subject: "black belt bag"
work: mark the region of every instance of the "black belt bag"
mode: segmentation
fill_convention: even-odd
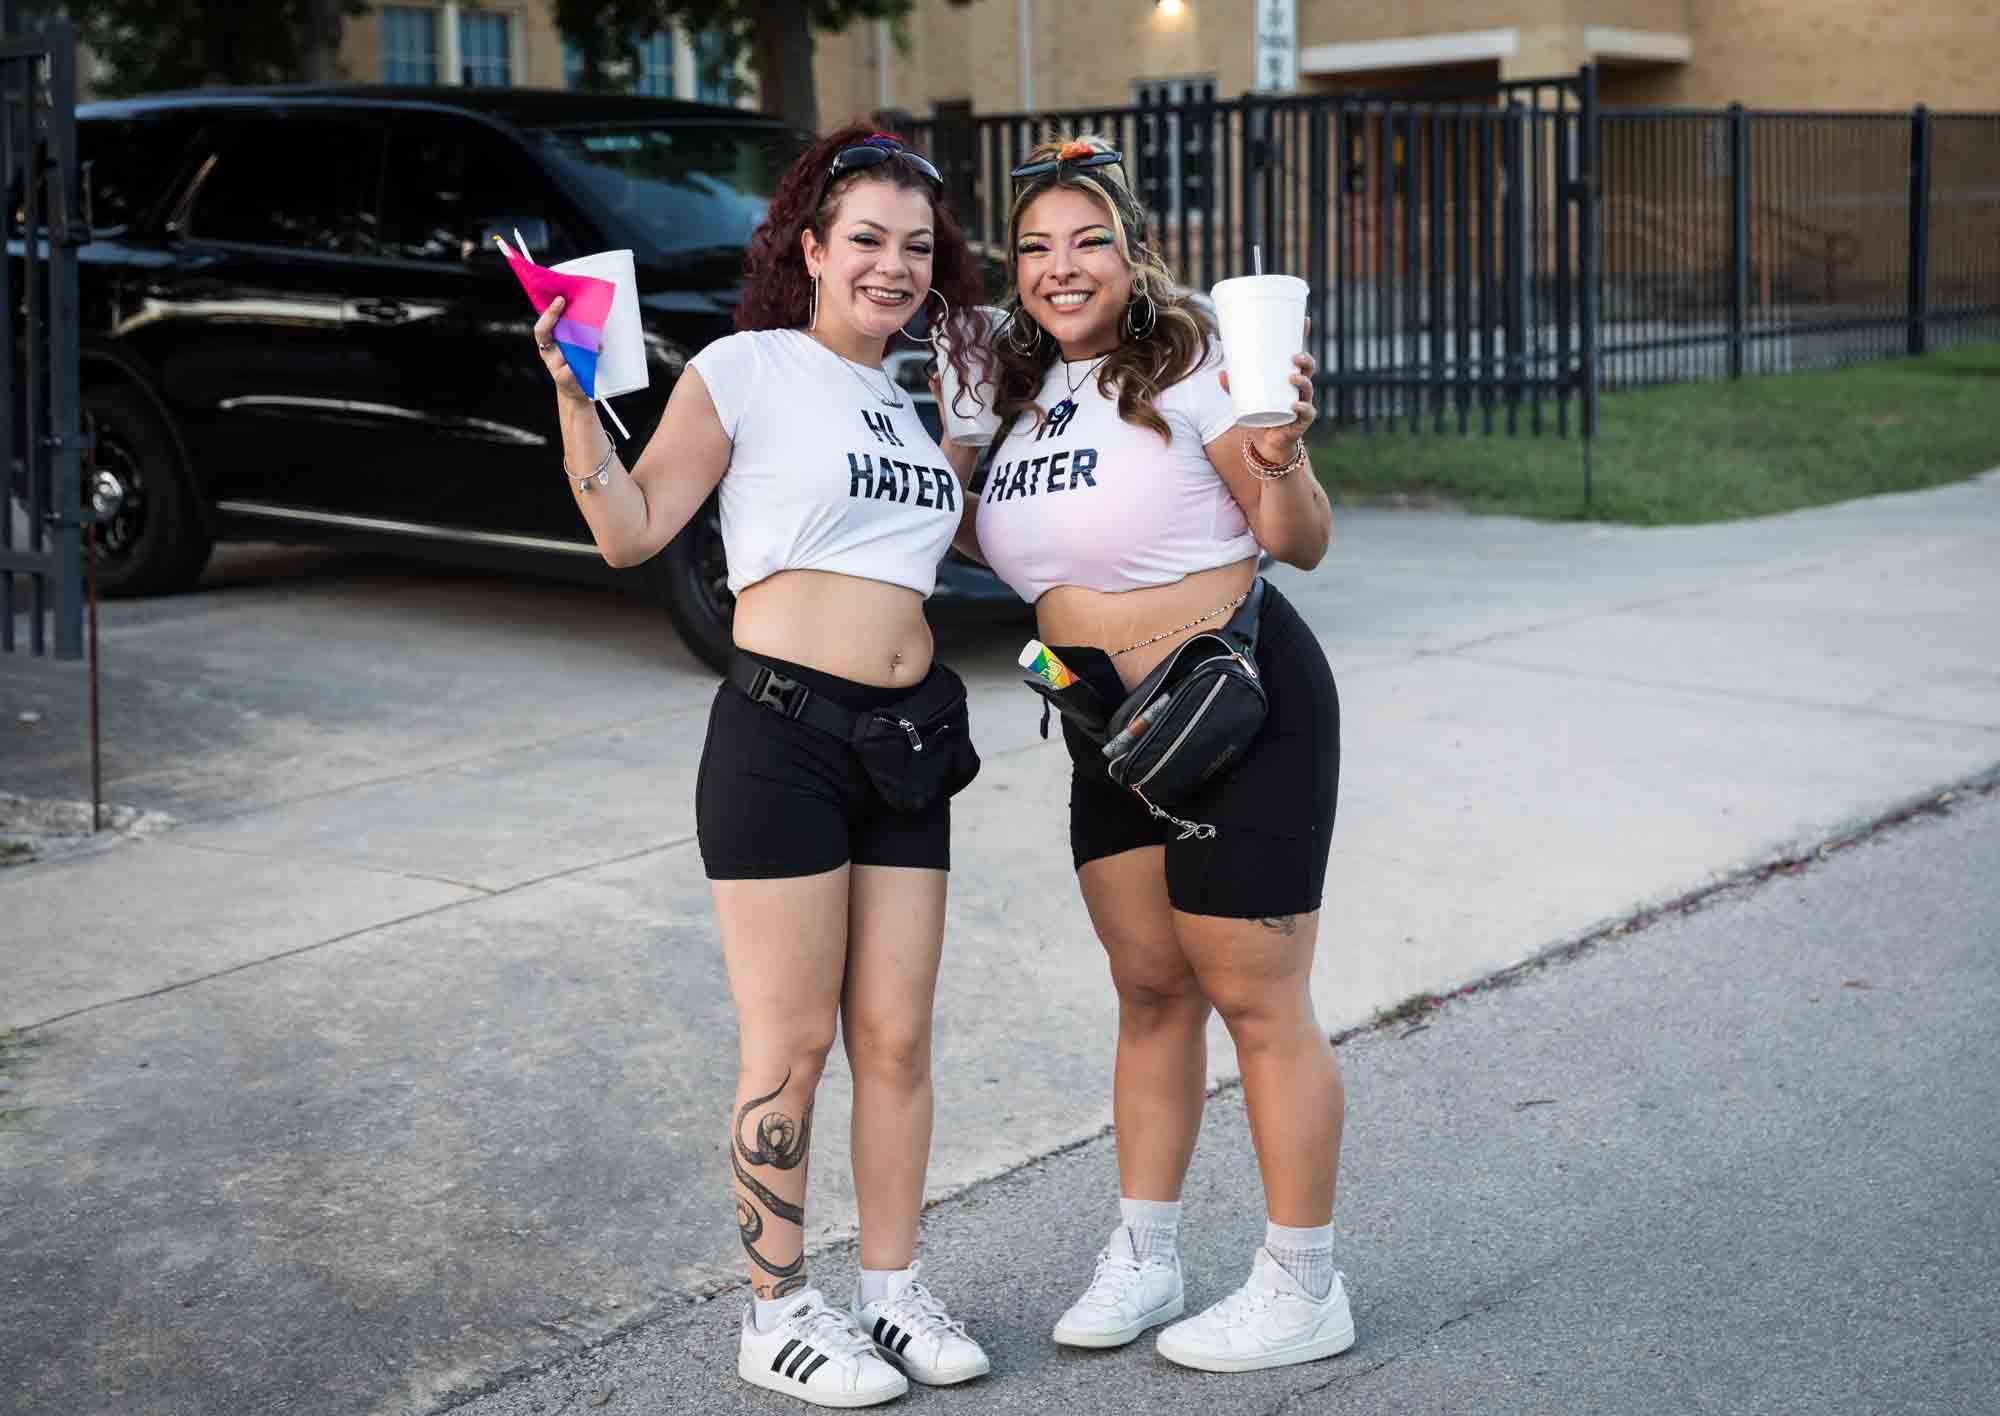
[[[899,812],[919,812],[942,795],[954,795],[973,780],[982,765],[970,737],[966,688],[957,673],[935,662],[928,677],[907,696],[881,708],[859,711],[842,706],[753,659],[739,654],[732,661],[726,679],[753,701],[849,743],[884,803]]]
[[[1197,634],[1176,647],[1119,706],[1104,730],[1110,780],[1136,793],[1154,815],[1181,827],[1181,839],[1212,839],[1216,827],[1175,817],[1169,810],[1230,769],[1251,746],[1264,724],[1269,702],[1255,657],[1265,582],[1257,577],[1245,600],[1221,629]]]

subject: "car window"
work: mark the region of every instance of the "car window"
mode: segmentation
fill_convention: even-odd
[[[322,253],[347,254],[369,250],[374,243],[375,208],[380,186],[380,135],[364,124],[288,113],[250,120],[219,148],[194,197],[185,229],[199,239],[243,243]]]
[[[471,256],[488,227],[511,228],[545,222],[549,240],[530,252],[538,262],[562,261],[579,254],[558,216],[546,182],[522,154],[507,152],[502,144],[468,127],[428,130],[398,130],[390,136],[382,229],[375,254],[399,259],[459,263]]]
[[[725,124],[655,122],[643,124],[575,125],[545,130],[542,135],[556,164],[653,245],[655,253],[668,256],[728,247],[745,248],[762,219],[777,181],[796,153],[796,141],[783,129],[738,127]]]
[[[181,157],[200,122],[195,115],[173,113],[116,118],[79,118],[77,129],[79,159],[89,177],[92,231],[99,233],[116,231],[143,217],[160,195],[164,183],[178,172]]]

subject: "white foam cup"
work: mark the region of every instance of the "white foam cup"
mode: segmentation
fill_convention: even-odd
[[[633,252],[629,248],[586,255],[551,267],[554,271],[604,279],[616,285],[616,293],[602,335],[595,380],[595,397],[600,400],[647,388],[649,377],[640,313]]]
[[[965,352],[972,380],[970,387],[961,379],[950,358],[950,338],[961,326],[956,319],[948,322],[940,343],[937,360],[941,389],[940,415],[947,438],[961,446],[987,447],[999,432],[1000,420],[997,410],[997,363],[991,343],[1004,317],[1003,311],[982,305],[973,311],[980,323],[976,345]]]
[[[1300,392],[1291,380],[1295,370],[1292,357],[1303,350],[1308,283],[1297,277],[1278,273],[1224,279],[1211,290],[1222,341],[1231,397],[1239,425],[1275,428],[1292,422]]]

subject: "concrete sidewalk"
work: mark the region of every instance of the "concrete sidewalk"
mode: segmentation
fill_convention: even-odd
[[[1,1403],[39,1412],[412,1411],[645,1318],[736,1274],[717,1121],[733,1080],[733,1030],[692,833],[692,783],[710,686],[650,608],[605,594],[286,553],[232,552],[200,595],[107,609],[109,796],[183,824],[112,850],[0,872],[1,1025],[31,1029],[20,1079],[34,1129],[3,1137]],[[1275,576],[1324,640],[1343,692],[1345,775],[1315,988],[1324,1021],[1340,1029],[1416,992],[1443,990],[1993,766],[2000,750],[2000,476],[1737,526],[1647,531],[1389,511],[1344,511],[1321,571]],[[937,1196],[1097,1133],[1106,1124],[1113,1003],[1067,864],[1064,764],[1009,670],[1020,631],[948,634],[940,648],[969,678],[986,773],[962,800],[939,1022]],[[73,674],[0,664],[0,791],[71,796],[82,779]],[[813,1203],[818,1242],[849,1230],[844,1078],[836,1068],[822,1101]],[[1234,1071],[1218,1032],[1214,1072]]]

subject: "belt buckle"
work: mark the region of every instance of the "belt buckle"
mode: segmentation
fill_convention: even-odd
[[[764,667],[760,669],[753,683],[751,695],[753,701],[774,709],[787,718],[795,718],[803,705],[805,694],[797,682]]]

